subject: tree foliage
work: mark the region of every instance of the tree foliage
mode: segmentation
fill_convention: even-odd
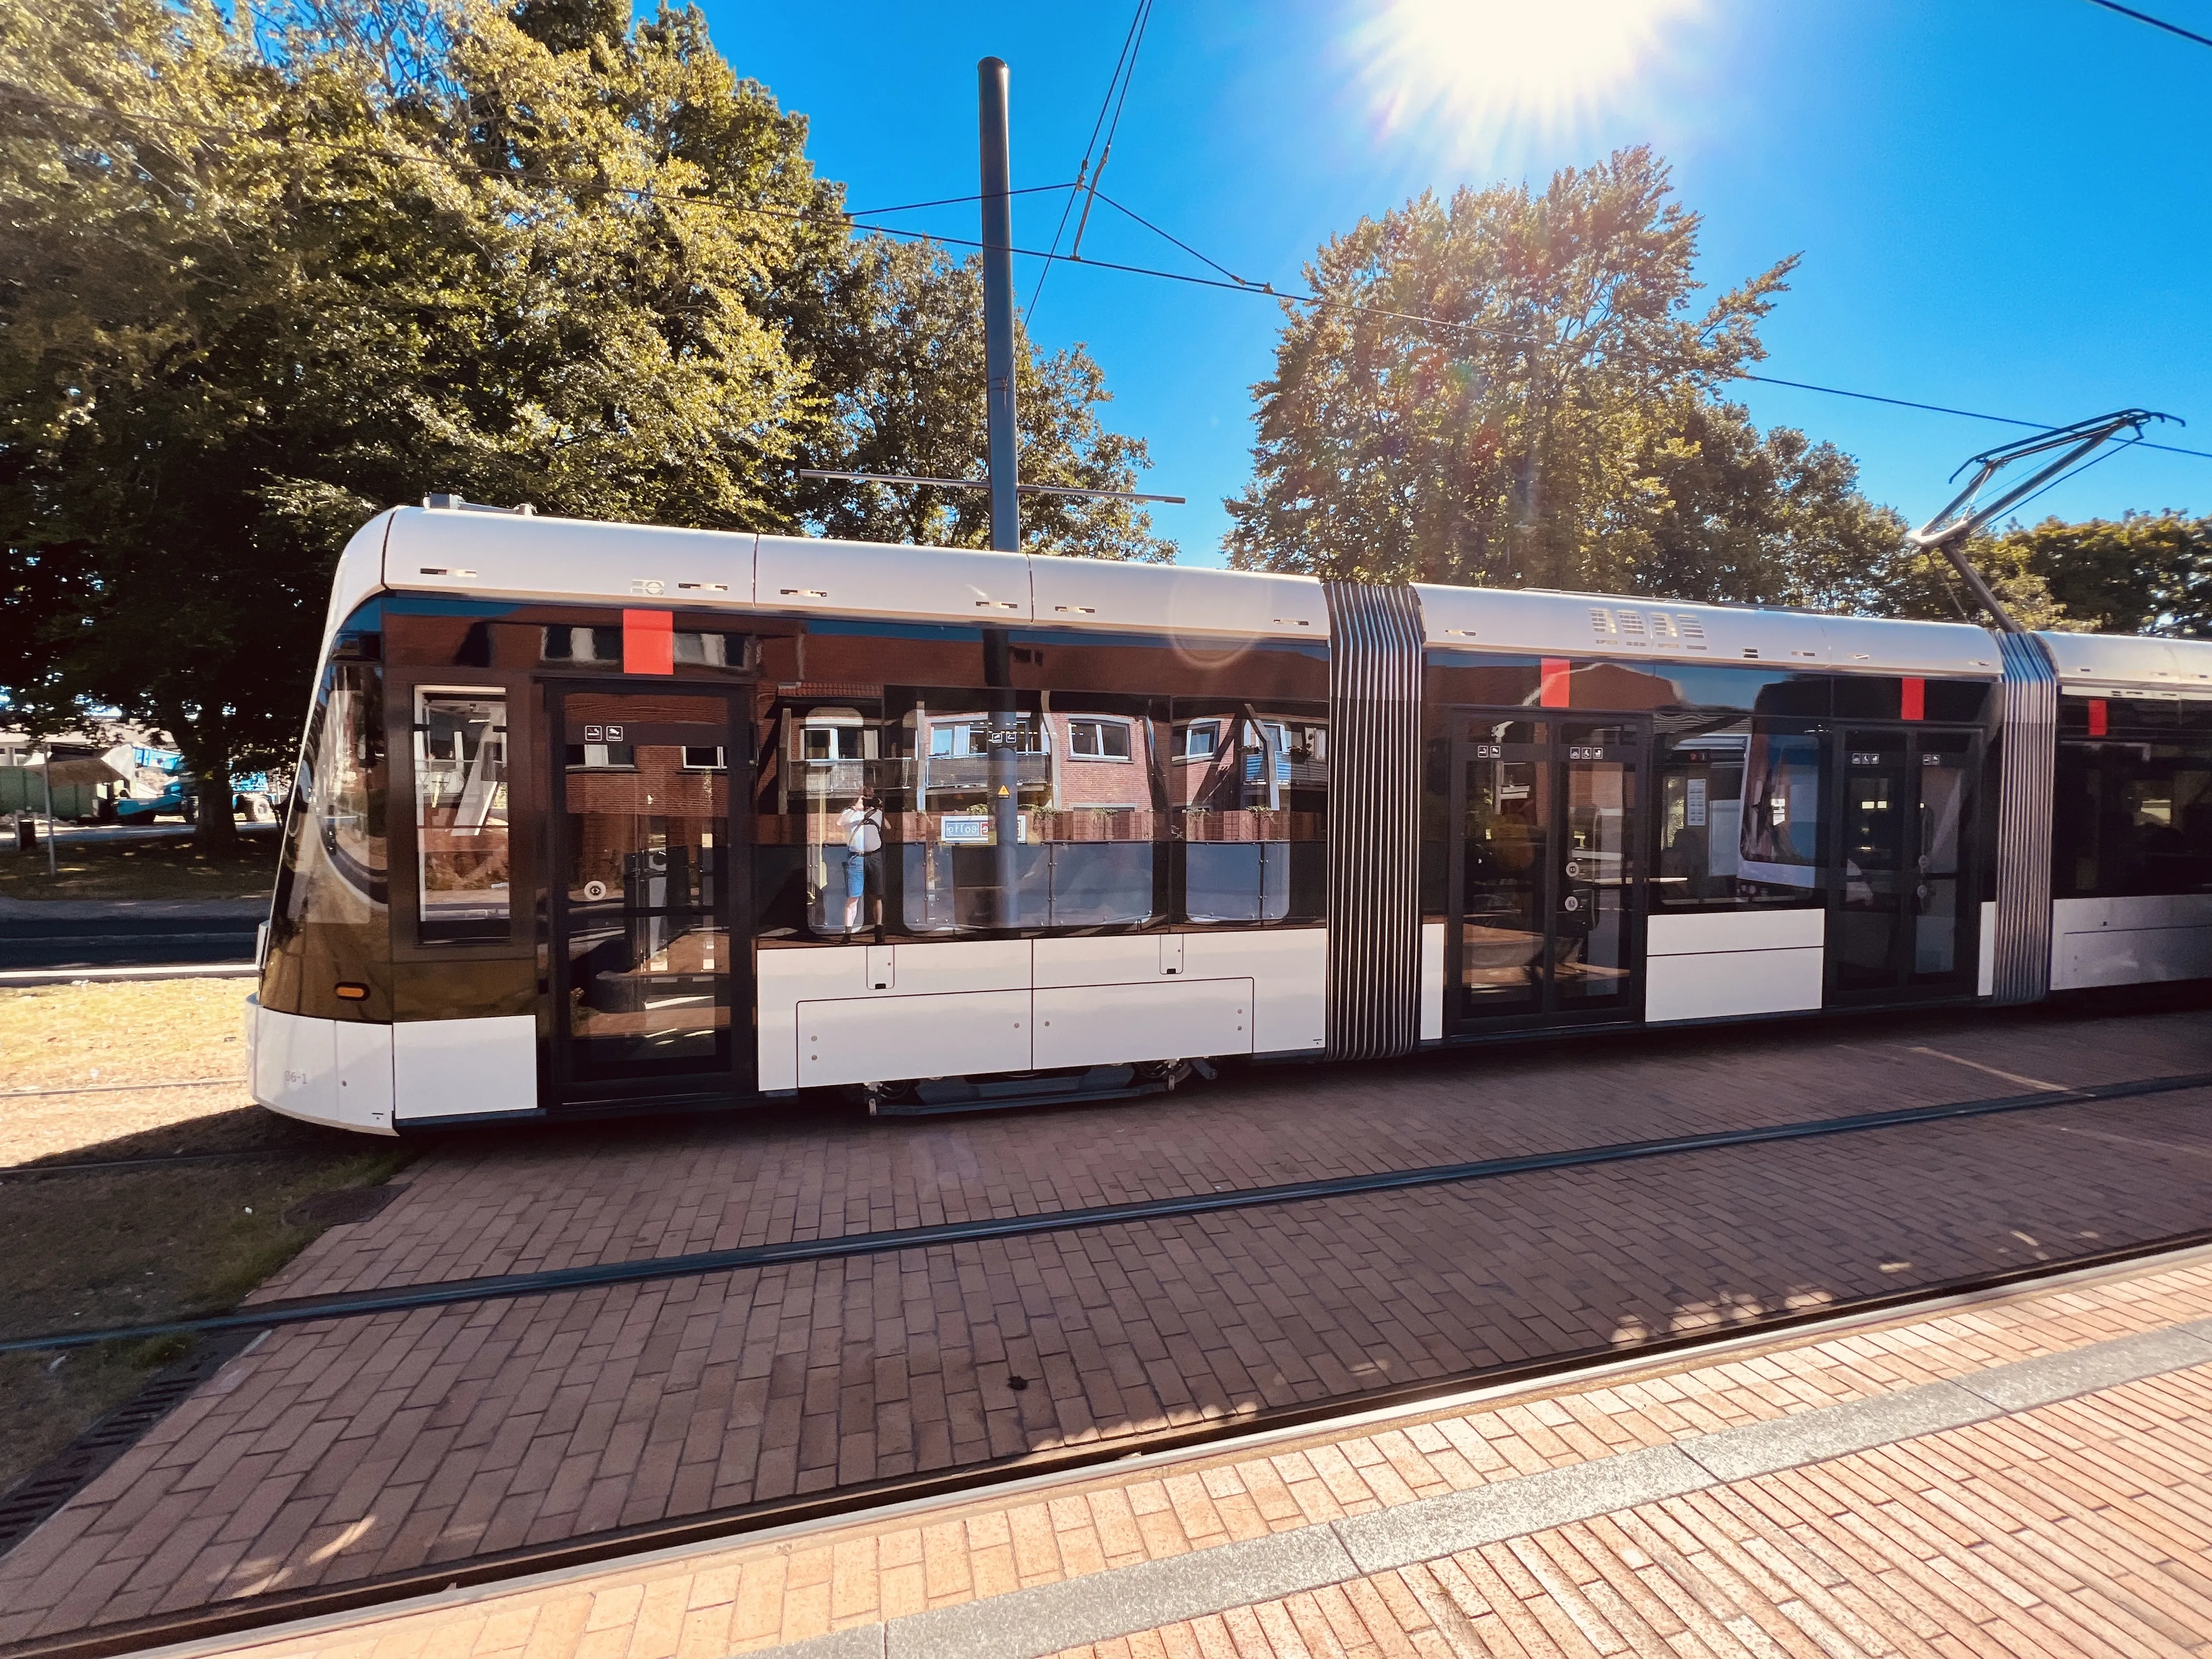
[[[1667,170],[1647,149],[1631,148],[1587,170],[1562,170],[1540,194],[1521,185],[1424,196],[1330,240],[1306,271],[1319,306],[1288,308],[1273,378],[1259,386],[1254,481],[1230,507],[1233,562],[1377,580],[1420,579],[1510,586],[1628,587],[1650,556],[1671,505],[1661,469],[1687,477],[1694,438],[1680,424],[1712,387],[1759,356],[1756,331],[1795,262],[1785,259],[1693,313],[1697,217],[1673,201]]]
[[[1589,169],[1560,171],[1540,193],[1518,185],[1421,198],[1329,241],[1306,272],[1320,306],[1287,308],[1274,377],[1258,386],[1254,478],[1230,510],[1232,563],[1340,577],[1593,590],[1891,614],[1951,611],[1942,574],[1911,551],[1899,515],[1865,500],[1849,457],[1790,428],[1760,432],[1718,389],[1764,357],[1757,333],[1796,262],[1785,258],[1698,308],[1693,269],[1700,221],[1674,200],[1666,167],[1638,147]]]
[[[2100,632],[2203,637],[2212,634],[2212,516],[2192,519],[2171,510],[2160,514],[2128,513],[2118,520],[2094,520],[2072,524],[2051,518],[2032,527],[2012,527],[1996,541],[1996,552],[2042,581],[2065,616],[2063,625]]]
[[[987,450],[986,370],[980,263],[951,259],[939,246],[875,237],[856,246],[849,260],[830,275],[799,336],[812,345],[811,372],[834,394],[828,421],[804,434],[805,465],[838,470],[940,477],[981,477]],[[1144,442],[1106,429],[1098,411],[1110,398],[1102,371],[1080,346],[1040,357],[1018,337],[1016,382],[1022,480],[1091,489],[1131,490],[1149,459]],[[816,483],[799,495],[799,511],[829,536],[963,547],[989,545],[988,495],[981,491]],[[1150,514],[1128,502],[1028,495],[1022,499],[1025,546],[1093,557],[1171,560],[1174,547],[1152,533]]]
[[[841,218],[842,194],[805,161],[806,124],[720,58],[696,11],[664,9],[632,27],[619,0],[300,0],[257,13],[198,0],[86,0],[68,8],[16,9],[0,56],[0,678],[20,717],[49,724],[87,706],[110,707],[170,730],[208,789],[222,790],[231,768],[285,755],[309,677],[331,565],[347,533],[380,507],[441,489],[571,515],[741,529],[896,523],[860,490],[801,488],[797,465],[981,471],[981,331],[950,316],[973,292],[973,270],[934,253],[853,240]],[[1143,449],[1103,429],[1100,374],[1079,349],[1024,366],[1035,478],[1128,489]],[[1158,556],[1163,548],[1126,510],[1039,515],[1037,540],[1098,555]],[[879,359],[901,313],[933,307],[953,325],[888,374]],[[972,534],[974,520],[923,514],[912,526]],[[228,814],[205,813],[203,834],[228,833]]]

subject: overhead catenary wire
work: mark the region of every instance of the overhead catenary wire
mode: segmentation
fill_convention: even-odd
[[[2012,426],[2039,432],[2056,429],[2059,423],[2035,421],[1835,387],[1742,371],[1733,378],[1827,395]],[[2124,447],[2141,447],[2199,459],[2212,459],[2212,451],[2202,451],[2137,439],[2130,441]]]
[[[1130,64],[1133,48],[1140,38],[1140,26],[1148,15],[1150,0],[1139,0],[1090,135],[1074,182],[1065,202],[1049,247],[1055,256],[1076,198],[1082,193],[1086,179],[1090,177],[1092,156],[1115,97],[1115,88]],[[1023,312],[1024,322],[1033,314],[1052,268],[1053,260],[1048,257],[1039,272],[1029,306]]]
[[[2113,0],[2089,0],[2089,3],[2200,45],[2212,47],[2212,36],[2204,35]]]
[[[1071,258],[1079,258],[1079,248],[1091,207],[1097,199],[1098,181],[1110,160],[1111,150],[1133,79],[1135,64],[1151,13],[1152,0],[1141,0],[1135,41],[1132,47],[1118,99],[1097,167],[1091,173],[1090,191],[1071,246]]]
[[[1477,325],[1252,282],[1104,260],[1078,261],[1086,269],[1270,298],[1282,304],[1305,306],[1462,333],[1478,331]],[[740,202],[709,194],[667,195],[644,187],[601,185],[600,193],[665,206],[753,215],[795,222],[826,221],[855,231],[935,242],[945,246],[981,249],[981,240],[877,222],[836,209],[808,210]],[[2043,431],[2053,429],[2050,423],[1736,370],[1718,379],[1740,380]],[[287,143],[408,164],[426,164],[509,185],[551,181],[525,171],[499,170],[434,152],[376,150],[310,139],[289,138]],[[62,102],[20,88],[0,85],[0,97],[62,111],[96,114],[114,113],[102,106]],[[234,125],[143,113],[125,118],[237,137],[243,136]],[[2128,447],[2212,460],[2212,452],[2143,441]],[[1067,263],[1067,257],[1038,248],[1012,247],[1015,256]],[[1070,188],[1063,185],[1024,188],[1046,190]]]
[[[885,215],[979,202],[983,198],[980,192],[862,210],[842,210],[844,218],[871,218]],[[1013,188],[1006,192],[1010,197],[1072,189],[1071,181]]]

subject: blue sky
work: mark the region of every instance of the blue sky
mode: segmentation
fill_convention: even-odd
[[[1668,0],[1633,69],[1600,92],[1541,118],[1431,103],[1386,119],[1407,72],[1382,55],[1385,0],[1158,0],[1103,187],[1242,275],[1289,285],[1324,238],[1423,189],[1534,177],[1646,141],[1673,162],[1681,200],[1704,215],[1703,276],[1719,288],[1796,252],[1804,264],[1765,331],[1771,375],[2030,419],[2063,422],[2135,404],[2190,418],[2153,436],[2212,453],[2212,386],[2204,299],[2212,263],[2212,181],[2204,141],[2212,52],[2076,0]],[[1071,5],[703,3],[721,51],[812,123],[811,156],[860,210],[975,190],[975,61],[994,52],[1011,64],[1016,186],[1069,179],[1091,129],[1134,0]],[[1057,264],[1031,325],[1042,344],[1087,342],[1116,395],[1109,419],[1152,444],[1151,489],[1191,498],[1155,514],[1189,562],[1218,563],[1223,498],[1248,476],[1252,383],[1269,373],[1279,317],[1267,301]],[[1868,493],[1918,519],[1942,504],[1951,469],[2008,428],[1768,386],[1741,393],[1762,424],[1795,424],[1856,457]],[[2212,511],[2212,460],[2133,450],[2042,498],[2030,514],[2113,515],[2128,507]],[[1091,257],[1200,271],[1189,258],[1101,208],[1084,240]],[[1017,199],[1016,245],[1044,246],[1060,211],[1055,198]],[[2142,8],[2212,34],[2212,0],[2144,0]],[[902,215],[898,223],[974,237],[974,208]],[[1018,264],[1024,303],[1037,271]]]

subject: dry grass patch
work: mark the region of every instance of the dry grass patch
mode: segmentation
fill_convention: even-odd
[[[245,1065],[244,1011],[255,984],[243,979],[201,979],[132,982],[70,984],[0,990],[0,1087],[9,1090],[178,1081],[225,1081],[243,1078]]]
[[[21,899],[243,899],[268,897],[273,888],[281,839],[276,825],[240,826],[240,837],[234,849],[217,856],[202,851],[185,835],[132,835],[93,841],[64,839],[55,844],[56,875],[49,876],[45,845],[32,854],[21,853],[11,840],[0,852],[0,896]]]

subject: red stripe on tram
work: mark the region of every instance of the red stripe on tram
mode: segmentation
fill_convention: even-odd
[[[623,665],[625,673],[673,675],[673,615],[669,611],[624,610],[623,613]]]

